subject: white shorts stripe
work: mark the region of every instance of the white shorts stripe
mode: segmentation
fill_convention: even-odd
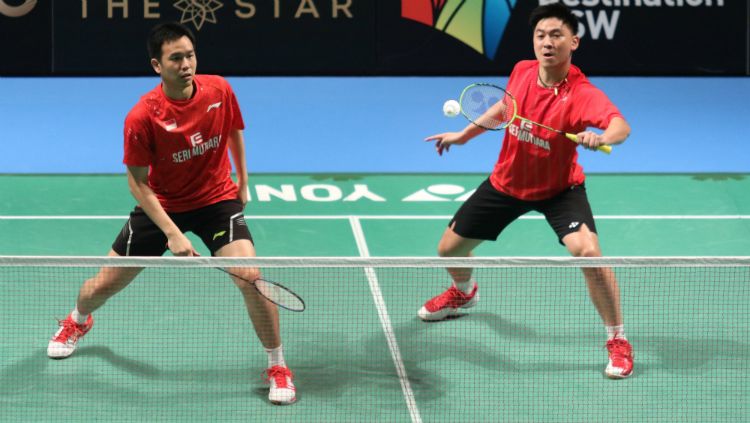
[[[229,243],[233,242],[234,238],[233,236],[234,234],[234,223],[235,219],[243,215],[243,211],[235,214],[230,217],[229,226],[229,237],[228,241]]]

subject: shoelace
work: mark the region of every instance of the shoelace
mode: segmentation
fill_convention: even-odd
[[[436,297],[431,301],[432,305],[437,307],[435,308],[440,308],[444,306],[453,307],[459,307],[468,300],[468,295],[463,293],[454,286],[452,286],[442,294]]]
[[[279,366],[274,366],[266,370],[261,374],[266,383],[270,383],[271,378],[275,381],[277,388],[288,388],[287,384],[286,377],[292,378],[293,376],[292,372],[287,368]]]
[[[83,333],[78,324],[68,319],[58,320],[58,325],[64,329],[53,339],[58,340],[69,340],[76,341]]]
[[[627,341],[617,338],[615,338],[607,342],[606,346],[610,354],[611,355],[632,357],[632,349]]]

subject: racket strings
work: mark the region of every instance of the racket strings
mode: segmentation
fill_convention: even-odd
[[[508,125],[515,115],[515,104],[511,96],[498,87],[487,85],[474,85],[467,89],[461,97],[461,111],[469,120],[481,127],[488,129],[503,129]]]
[[[300,312],[305,310],[305,304],[303,299],[289,289],[278,283],[263,279],[251,279],[241,276],[239,269],[232,269],[228,270],[217,266],[216,269],[225,273],[233,277],[244,281],[253,285],[258,292],[264,297],[270,301],[287,310]]]
[[[285,308],[294,311],[301,311],[305,309],[305,305],[300,297],[288,290],[272,282],[262,279],[257,279],[254,284],[259,293],[272,302]]]

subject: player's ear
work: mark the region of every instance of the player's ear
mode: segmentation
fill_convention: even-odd
[[[157,59],[153,58],[150,61],[150,63],[152,67],[157,74],[161,74],[161,65],[159,61]]]
[[[580,37],[576,35],[573,35],[571,45],[571,51],[576,51],[580,44]]]

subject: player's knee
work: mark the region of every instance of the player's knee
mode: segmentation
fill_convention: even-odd
[[[437,250],[438,256],[443,257],[454,257],[458,255],[456,250],[457,249],[447,243],[443,242],[439,242]]]
[[[447,229],[438,243],[437,252],[440,257],[467,257],[471,255],[473,250],[481,241],[465,238],[455,233],[453,229],[454,225]]]
[[[592,243],[584,243],[577,247],[573,252],[573,255],[577,257],[600,257],[601,253],[599,250],[598,246]]]
[[[237,276],[232,278],[233,282],[241,289],[252,289],[251,283],[257,279],[259,279],[261,276],[259,269],[255,268],[243,268],[239,269],[230,269],[230,274]]]
[[[84,282],[79,294],[81,298],[90,299],[106,299],[112,296],[121,290],[133,280],[133,276],[129,273],[118,272],[110,270],[110,271],[105,270],[100,272],[95,276],[89,279]],[[137,274],[137,269],[134,274]]]

